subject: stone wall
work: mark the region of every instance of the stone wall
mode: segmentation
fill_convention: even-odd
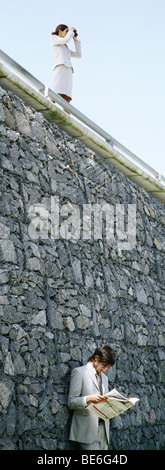
[[[67,407],[68,384],[72,367],[85,363],[96,346],[106,343],[113,346],[117,355],[116,365],[108,371],[109,387],[142,399],[131,410],[111,421],[111,449],[161,449],[164,445],[163,427],[165,412],[163,405],[165,377],[165,338],[164,334],[165,316],[165,232],[164,206],[114,168],[107,162],[89,150],[82,144],[46,121],[40,113],[36,113],[11,93],[0,90],[1,101],[0,108],[1,151],[0,167],[1,175],[0,198],[0,321],[1,325],[0,376],[0,441],[1,449],[70,449],[68,438],[71,415]],[[110,210],[109,220],[111,237],[107,238],[106,221],[103,216],[102,234],[97,236],[100,229],[99,218],[91,219],[91,237],[85,237],[82,228],[82,212],[96,204]],[[129,208],[136,208],[136,243],[127,244],[129,236],[127,220]],[[120,214],[122,222],[124,210],[124,233],[119,228]],[[89,216],[85,223],[89,233],[90,224]]]

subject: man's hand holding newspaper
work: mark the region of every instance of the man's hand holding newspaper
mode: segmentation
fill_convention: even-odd
[[[129,408],[133,406],[140,399],[133,397],[135,398],[125,397],[122,395],[114,388],[114,389],[107,393],[104,397],[106,397],[106,400],[102,401],[99,403],[91,403],[87,406],[89,410],[94,412],[98,417],[104,419],[102,420],[111,419],[124,412]]]

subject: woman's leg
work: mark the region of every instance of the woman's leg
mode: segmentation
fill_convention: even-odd
[[[70,100],[72,99],[68,96],[64,94],[59,94],[60,96],[68,102],[72,101]]]
[[[59,96],[60,96],[68,102],[70,103],[71,99],[70,97],[64,94],[59,94]],[[71,114],[66,110],[64,109],[65,112],[69,114]],[[54,104],[56,102],[52,100],[51,100]]]
[[[64,94],[59,94],[60,96],[68,102],[70,103],[71,99],[70,97]],[[64,109],[65,112],[69,114],[71,114],[66,110]]]

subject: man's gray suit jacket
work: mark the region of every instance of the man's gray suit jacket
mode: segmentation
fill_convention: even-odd
[[[68,400],[68,407],[73,410],[74,410],[72,418],[69,440],[91,444],[97,440],[98,426],[98,419],[96,415],[91,411],[87,410],[86,397],[88,395],[96,394],[100,393],[96,378],[96,372],[90,361],[84,366],[73,369],[71,376],[69,393]],[[102,394],[105,395],[108,391],[108,379],[105,374],[101,373],[102,383]],[[105,420],[105,425],[107,440],[109,443],[109,420]]]

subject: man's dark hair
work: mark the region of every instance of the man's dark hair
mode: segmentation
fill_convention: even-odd
[[[93,360],[97,355],[99,362],[101,362],[106,365],[110,365],[113,366],[115,362],[115,353],[113,349],[109,346],[107,345],[103,345],[103,346],[96,348],[96,349],[93,354],[93,355],[89,357],[88,362]]]

